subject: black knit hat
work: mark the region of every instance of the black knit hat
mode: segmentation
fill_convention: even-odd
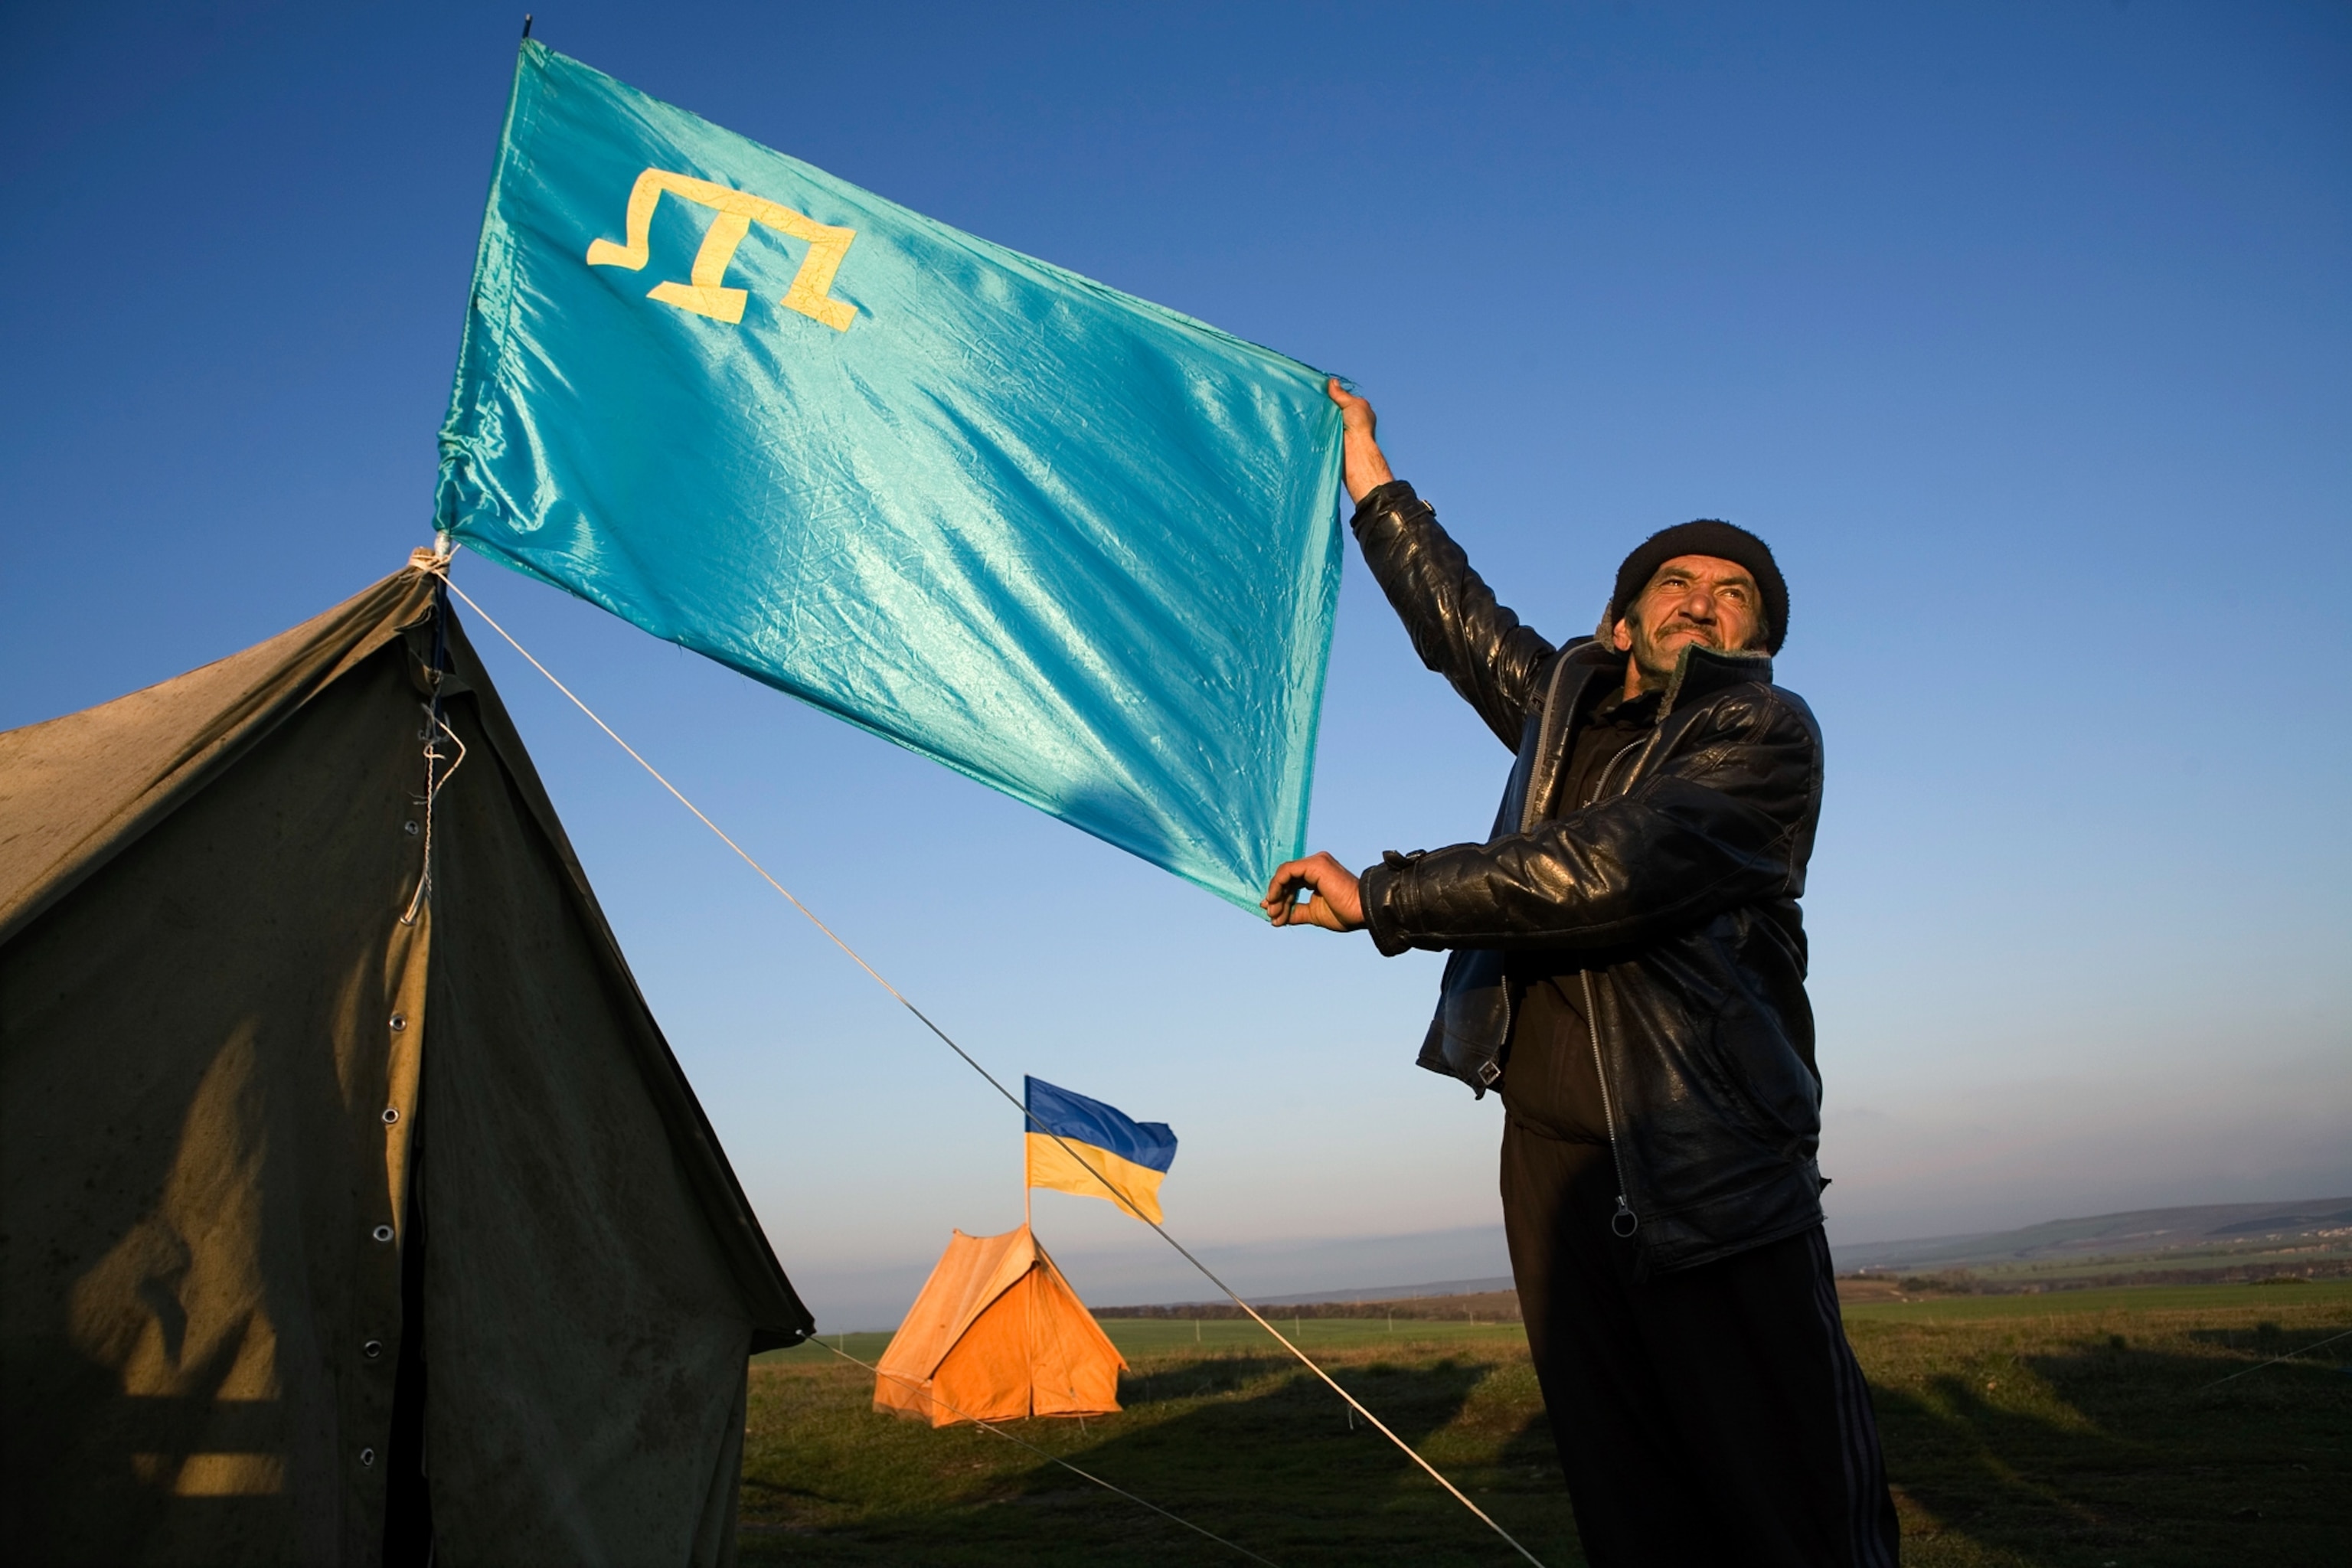
[[[1747,530],[1719,520],[1698,520],[1661,530],[1635,549],[1622,563],[1600,631],[1604,639],[1664,563],[1683,555],[1703,555],[1731,561],[1748,569],[1758,584],[1764,600],[1766,650],[1777,654],[1786,635],[1789,607],[1787,584],[1766,542]]]

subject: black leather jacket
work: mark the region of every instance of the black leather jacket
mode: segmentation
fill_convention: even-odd
[[[1800,899],[1818,816],[1822,780],[1820,731],[1802,700],[1772,684],[1769,658],[1686,648],[1650,738],[1627,765],[1614,764],[1592,805],[1561,812],[1553,798],[1577,723],[1623,675],[1625,656],[1584,638],[1558,649],[1500,605],[1426,505],[1401,482],[1369,494],[1352,522],[1367,560],[1430,669],[1445,676],[1517,756],[1489,841],[1387,858],[1361,879],[1367,922],[1381,951],[1450,950],[1439,1006],[1420,1055],[1421,1066],[1460,1077],[1481,1095],[1507,1074],[1514,995],[1504,971],[1508,952],[1537,949],[1578,962],[1621,1186],[1618,1234],[1639,1236],[1645,1264],[1661,1269],[1694,1266],[1819,1224],[1819,1095]]]

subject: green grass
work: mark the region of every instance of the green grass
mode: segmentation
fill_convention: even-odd
[[[1848,1309],[1852,1339],[1872,1381],[1914,1568],[2170,1568],[2228,1563],[2336,1563],[2352,1529],[2352,1338],[2212,1388],[2205,1384],[2352,1328],[2352,1282],[2282,1287],[2165,1287],[1861,1305]],[[1177,1320],[1108,1320],[1104,1325],[1133,1364],[1115,1417],[1012,1424],[1018,1436],[1285,1565],[1361,1563],[1500,1564],[1517,1559],[1375,1434],[1350,1427],[1343,1406],[1251,1324]],[[870,1411],[871,1376],[812,1345],[754,1364],[742,1499],[744,1560],[753,1563],[1171,1563],[1246,1562],[982,1430],[935,1430]],[[1550,1565],[1581,1562],[1540,1402],[1517,1325],[1305,1319],[1305,1343],[1349,1386]],[[887,1336],[850,1334],[848,1352],[872,1361]]]
[[[1914,1301],[1847,1303],[1843,1310],[1847,1322],[1948,1320],[2056,1318],[2112,1311],[2154,1311],[2261,1310],[2281,1305],[2352,1305],[2352,1279],[2284,1284],[2270,1282],[2090,1289],[2014,1295],[1934,1297]]]

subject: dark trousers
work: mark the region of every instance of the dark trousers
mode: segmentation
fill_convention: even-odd
[[[1618,1184],[1607,1144],[1558,1141],[1507,1120],[1500,1176],[1506,1226],[1526,1328],[1586,1553],[1592,1564],[1890,1568],[1897,1561],[1897,1528],[1866,1387],[1843,1333],[1826,1245],[1820,1227],[1706,1265],[1640,1277],[1634,1243],[1611,1235]]]

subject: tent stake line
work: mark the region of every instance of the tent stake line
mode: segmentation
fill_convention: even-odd
[[[1222,1537],[1071,1463],[992,1423],[962,1411],[915,1382],[850,1355],[843,1349],[826,1344],[828,1352],[879,1377],[887,1377],[917,1389],[928,1400],[989,1432],[1015,1444],[1082,1478],[1238,1553],[1269,1568],[1277,1568],[1268,1559]]]
[[[2346,1331],[2283,1355],[2230,1374],[2201,1386],[2192,1393],[2201,1393],[2274,1365],[2294,1360],[2307,1352],[2352,1336],[2352,1331]]]
[[[452,580],[446,556],[429,567],[457,597],[755,872],[999,1094],[1040,1131],[1052,1138],[1102,1184],[1113,1202],[1149,1226],[1198,1271],[1440,1486],[1536,1568],[1545,1568],[1539,1560],[1248,1303],[1158,1222],[1140,1213],[1107,1178],[1057,1134],[1037,1122],[1022,1101],[694,804]]]

